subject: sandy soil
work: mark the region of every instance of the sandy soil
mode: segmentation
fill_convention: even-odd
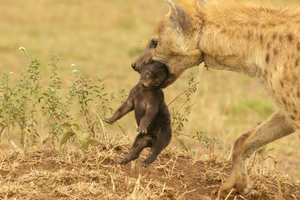
[[[224,164],[224,162],[216,161],[216,154],[204,159],[203,155],[198,160],[197,156],[190,156],[172,148],[168,148],[160,155],[158,159],[147,168],[143,168],[139,164],[145,157],[145,151],[137,160],[126,165],[120,165],[115,162],[116,158],[124,156],[128,152],[130,145],[108,145],[89,148],[89,150],[84,151],[74,147],[69,147],[62,152],[43,148],[35,148],[27,152],[15,151],[6,152],[3,156],[0,168],[0,199],[7,199],[13,198],[22,199],[186,199],[190,200],[197,199],[216,199],[220,185],[227,179],[230,169],[230,163]],[[251,167],[249,170],[251,185],[243,194],[235,195],[227,199],[240,199],[255,200],[259,199],[268,200],[280,199],[279,195],[288,200],[300,199],[300,183],[294,182],[290,182],[287,177],[268,170],[257,167]]]

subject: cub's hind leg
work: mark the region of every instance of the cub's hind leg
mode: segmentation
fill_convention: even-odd
[[[163,149],[167,147],[171,140],[172,134],[172,132],[171,127],[166,127],[168,128],[159,129],[157,135],[154,139],[152,143],[151,150],[149,153],[147,157],[141,164],[144,167],[148,167],[151,163],[155,161],[157,157]]]
[[[120,164],[124,164],[124,165],[133,160],[137,159],[139,156],[142,150],[147,147],[151,147],[151,138],[145,134],[139,133],[141,134],[138,134],[131,148],[129,153],[128,154],[125,158],[117,160],[118,163]]]

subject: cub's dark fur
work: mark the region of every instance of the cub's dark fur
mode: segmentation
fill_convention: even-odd
[[[150,64],[145,65],[142,70],[139,83],[131,89],[130,93],[127,99],[114,114],[111,118],[104,119],[107,123],[111,124],[122,117],[130,111],[135,110],[135,116],[138,127],[138,134],[133,145],[129,153],[125,158],[116,161],[121,164],[126,164],[131,161],[138,158],[142,150],[147,147],[151,147],[151,150],[146,159],[141,164],[142,166],[147,167],[154,161],[155,161],[160,152],[169,145],[172,135],[171,122],[168,108],[164,100],[164,95],[161,88],[168,75],[167,67],[162,63],[154,61]]]

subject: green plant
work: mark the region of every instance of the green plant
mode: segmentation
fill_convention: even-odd
[[[70,120],[72,119],[69,114],[69,107],[73,102],[74,101],[70,101],[64,102],[60,94],[61,84],[61,82],[56,71],[57,69],[57,64],[59,60],[55,54],[52,58],[49,54],[49,58],[51,62],[49,65],[53,68],[51,70],[53,75],[49,78],[51,82],[46,91],[43,92],[43,97],[41,98],[45,101],[43,101],[42,110],[43,114],[46,118],[46,122],[45,126],[48,130],[49,132],[49,136],[42,142],[45,143],[49,140],[51,140],[53,145],[57,140],[58,142],[59,138],[59,137],[63,131],[63,129],[59,124],[67,119]]]
[[[79,124],[75,123],[63,122],[65,123],[60,124],[60,126],[66,129],[66,131],[62,137],[60,141],[60,146],[61,146],[67,142],[72,136],[76,136],[76,137],[81,143],[81,148],[85,149],[86,150],[88,149],[89,145],[90,144],[94,146],[101,144],[97,139],[91,137],[89,133],[84,130]]]
[[[26,52],[25,48],[21,47],[20,50],[24,52],[29,62],[29,66],[22,71],[20,80],[16,84],[10,80],[13,72],[3,75],[0,85],[0,119],[1,135],[5,135],[7,140],[18,125],[21,134],[20,141],[23,148],[37,142],[39,137],[38,126],[47,130],[48,135],[43,141],[44,144],[50,141],[54,146],[60,141],[60,145],[64,144],[74,135],[81,143],[82,148],[87,149],[89,144],[96,145],[101,143],[96,138],[100,138],[104,136],[98,133],[104,132],[104,126],[101,120],[105,115],[108,109],[111,110],[112,101],[116,101],[115,92],[112,92],[108,99],[108,93],[104,93],[104,79],[100,78],[96,82],[89,78],[87,78],[73,65],[73,71],[68,94],[64,95],[61,90],[61,80],[58,75],[57,70],[58,59],[57,55],[49,56],[52,74],[49,78],[50,84],[44,88],[40,84],[41,79],[38,60]],[[80,115],[70,111],[79,106]],[[99,111],[101,118],[94,110],[101,104]],[[121,96],[125,97],[124,90],[121,90]],[[39,113],[43,113],[41,118]]]
[[[37,112],[37,107],[41,100],[41,97],[40,93],[41,89],[40,82],[40,72],[38,69],[39,63],[36,58],[31,57],[31,55],[26,52],[25,48],[21,47],[20,50],[24,52],[27,57],[29,61],[29,66],[25,70],[21,72],[21,76],[20,80],[17,84],[13,84],[10,79],[10,76],[13,75],[13,71],[9,75],[5,74],[3,75],[0,90],[2,94],[0,98],[1,102],[1,120],[0,124],[2,127],[2,132],[6,130],[9,136],[17,124],[20,128],[21,134],[21,143],[23,147],[28,143],[30,139],[34,143],[39,135],[35,128],[37,121],[35,117],[35,113]]]
[[[188,77],[188,85],[187,90],[186,90],[173,99],[168,105],[169,106],[182,95],[185,94],[185,99],[184,101],[181,105],[172,107],[170,110],[171,110],[171,114],[173,133],[174,133],[178,136],[182,130],[182,129],[184,126],[184,122],[186,122],[189,120],[185,117],[190,114],[190,111],[195,102],[192,104],[190,104],[190,96],[195,93],[196,93],[197,89],[197,84],[198,86],[199,82],[195,82],[195,72],[190,72],[189,76]],[[182,111],[183,108],[183,113]]]
[[[271,151],[275,148],[271,148],[267,146],[264,146],[260,148],[261,149],[256,150],[252,159],[251,163],[248,168],[249,168],[249,170],[256,164],[259,162],[260,162],[262,166],[263,164],[263,162],[268,159],[271,159],[273,162],[276,168],[276,166],[277,162],[275,158],[269,155],[268,155],[270,151]]]
[[[208,161],[211,162],[215,162],[216,160],[216,153],[215,155],[214,150],[215,144],[219,144],[219,140],[218,139],[214,137],[211,139],[203,132],[205,131],[198,131],[197,130],[196,135],[192,136],[192,138],[196,139],[199,143],[200,144],[207,149],[209,149],[209,153],[210,152]]]
[[[218,139],[214,137],[211,139],[206,135],[205,135],[204,131],[198,131],[197,130],[196,135],[192,136],[192,138],[196,139],[199,143],[200,144],[207,149],[213,149],[215,144],[218,144],[219,142],[219,140]]]

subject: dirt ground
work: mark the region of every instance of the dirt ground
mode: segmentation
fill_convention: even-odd
[[[222,162],[213,154],[205,156],[200,153],[185,153],[170,147],[163,151],[157,160],[147,168],[143,168],[139,164],[146,156],[145,150],[139,159],[126,165],[120,165],[115,162],[116,159],[127,154],[131,145],[113,144],[91,147],[86,151],[70,146],[60,151],[37,147],[25,152],[18,149],[7,151],[2,157],[0,169],[0,199],[160,199],[185,199],[189,200],[200,199],[216,199],[220,185],[227,179],[231,164]],[[258,167],[248,167],[251,185],[245,193],[233,196],[227,199],[268,200],[280,199],[293,200],[300,199],[300,183],[292,182],[285,176],[272,171]]]

